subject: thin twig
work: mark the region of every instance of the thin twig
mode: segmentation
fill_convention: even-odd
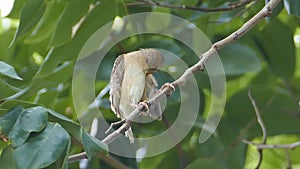
[[[249,86],[248,95],[251,101],[252,105],[254,108],[256,115],[258,124],[259,124],[262,131],[263,139],[262,143],[263,145],[266,144],[267,140],[267,133],[266,128],[264,124],[263,120],[260,114],[260,112],[257,105],[255,100],[254,99],[251,94],[251,89]],[[259,169],[263,159],[263,150],[261,149],[256,150],[258,151],[259,155],[259,159],[258,163],[256,167],[256,169]]]
[[[248,131],[249,131],[252,126],[257,122],[257,118],[253,118],[245,125],[247,126],[243,127],[236,138],[236,139],[233,140],[221,153],[216,155],[211,158],[215,160],[216,160],[222,156],[226,156],[234,147],[240,143],[241,139],[243,142],[243,138],[247,132]],[[269,101],[265,104],[263,109],[260,110],[264,110],[268,108],[273,102],[275,98],[273,95],[272,98],[268,100]]]
[[[218,50],[232,43],[242,37],[245,33],[249,31],[260,21],[271,14],[271,12],[277,5],[281,0],[270,0],[259,12],[243,25],[236,31],[230,35],[223,39],[213,44],[209,50],[204,53],[200,56],[200,60],[194,65],[186,70],[180,77],[169,85],[165,85],[151,98],[147,101],[147,105],[152,105],[163,99],[165,95],[170,95],[173,91],[172,86],[176,88],[185,85],[186,81],[191,78],[195,72],[204,71],[204,65],[208,60],[208,59],[216,55]],[[112,133],[102,140],[103,143],[108,144],[112,142],[128,129],[133,119],[140,114],[142,110],[146,109],[145,105],[139,104],[135,110],[128,116],[123,125]],[[69,157],[69,163],[86,157],[86,153],[75,154]]]
[[[204,8],[192,6],[182,5],[176,5],[163,3],[155,1],[147,0],[138,0],[141,2],[137,3],[129,3],[125,5],[130,6],[157,6],[167,8],[185,10],[197,11],[206,12],[221,12],[230,11],[239,8],[248,4],[251,2],[255,1],[257,0],[243,0],[233,3],[228,4],[228,6],[227,7],[209,8]]]
[[[300,141],[289,144],[258,144],[244,139],[241,141],[249,145],[252,145],[259,149],[288,149],[292,150],[298,147],[300,147]]]
[[[292,165],[290,157],[289,150],[287,149],[285,149],[286,156],[288,167],[287,165],[287,169],[292,169]]]

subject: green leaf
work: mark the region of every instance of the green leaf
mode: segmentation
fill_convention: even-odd
[[[36,77],[43,76],[47,74],[57,67],[57,65],[67,60],[75,60],[84,44],[96,31],[106,24],[113,20],[116,14],[116,1],[104,1],[94,7],[85,18],[85,19],[81,24],[76,33],[74,38],[70,42],[56,48],[54,50],[49,52],[45,59],[36,76]],[[100,21],[99,16],[102,16]]]
[[[262,31],[256,34],[257,43],[263,54],[266,60],[269,64],[273,71],[278,75],[282,77],[287,80],[292,78],[294,74],[295,68],[295,46],[293,42],[293,34],[292,30],[288,26],[277,20],[272,20],[271,24],[270,24]]]
[[[170,15],[167,17],[161,18],[157,17],[156,13],[151,13],[153,14],[149,14],[149,16],[147,16],[145,23],[146,23],[146,27],[149,32],[157,32],[164,31],[168,29],[171,22],[171,15]],[[156,7],[152,12],[166,13],[169,14],[170,12],[169,8]]]
[[[47,5],[47,7],[44,14],[29,36],[25,38],[25,43],[38,43],[46,39],[51,36],[52,33],[54,32],[57,25],[57,23],[64,8],[65,4],[65,2],[60,0],[54,0],[52,1],[46,1]]]
[[[18,28],[12,44],[17,40],[23,37],[32,30],[32,28],[36,26],[36,25],[39,21],[43,15],[46,8],[46,1],[42,0],[27,0],[25,4],[22,9],[20,20],[20,24]]]
[[[296,15],[294,16],[300,17],[300,1],[298,0],[284,0],[284,6],[288,13],[291,14]]]
[[[45,76],[36,78],[33,80],[31,82],[28,86],[17,93],[13,95],[6,98],[5,97],[6,100],[21,99],[27,98],[31,96],[36,96],[37,92],[38,92],[42,89],[52,90],[53,88],[57,88],[59,84],[63,84],[68,81],[69,81],[69,77],[72,75],[73,69],[73,65],[69,62],[65,62],[60,65],[49,72]]]
[[[21,12],[23,6],[26,1],[27,0],[14,0],[13,8],[12,9],[7,17],[15,19],[19,19]]]
[[[89,159],[91,159],[92,156],[99,151],[107,152],[108,150],[108,146],[95,138],[91,137],[79,124],[56,112],[52,110],[48,109],[48,111],[50,114],[49,119],[55,122],[57,122],[59,123],[70,133],[79,141],[83,144],[84,149],[86,152]]]
[[[0,158],[0,160],[1,168],[6,169],[15,169],[15,163],[13,159],[13,150],[12,146],[7,146],[2,152]]]
[[[2,113],[4,117],[5,116],[9,114],[10,109],[14,109],[18,107],[21,108],[20,112],[18,113],[21,113],[22,112],[24,108],[29,108],[37,106],[39,106],[29,101],[21,100],[12,100],[10,101],[4,101],[4,102],[0,104],[0,116]]]
[[[199,158],[193,161],[189,164],[188,165],[185,169],[197,169],[201,168],[208,169],[221,169],[225,167],[222,167],[215,162],[209,159],[203,158]]]
[[[176,151],[174,150],[170,150],[172,151],[169,151],[166,155],[161,158],[160,163],[155,166],[155,168],[161,168],[159,169],[165,168],[180,169],[181,167],[181,162]]]
[[[10,131],[8,136],[12,141],[13,146],[18,146],[22,144],[26,141],[29,136],[30,133],[34,132],[38,132],[45,128],[47,122],[48,116],[46,109],[42,107],[38,106],[34,107],[23,110],[19,115],[13,126]]]
[[[14,153],[14,157],[16,162],[17,169],[31,169],[42,168],[48,166],[52,163],[61,158],[61,156],[64,152],[69,143],[70,138],[68,133],[58,124],[49,122],[44,130],[40,133],[29,138],[27,142],[17,147]]]
[[[49,46],[52,47],[56,47],[61,45],[65,43],[70,40],[71,40],[72,34],[72,27],[88,12],[89,6],[89,1],[84,0],[72,0],[67,3],[61,15],[57,24],[56,29],[51,38],[51,40]],[[76,11],[76,15],[74,15],[74,11]]]
[[[15,67],[13,67],[10,65],[2,61],[0,61],[0,74],[7,76],[11,78],[19,80],[23,80],[22,78],[18,76],[14,68]]]
[[[64,169],[68,169],[69,164],[68,161],[69,154],[71,143],[71,139],[70,139],[67,147],[66,148],[66,149],[63,154],[62,154],[60,159],[59,159],[55,162],[53,163],[49,166],[43,169],[59,169],[57,168]],[[63,157],[65,158],[62,158]]]
[[[239,43],[235,43],[231,45],[227,47],[226,47],[219,52],[220,58],[224,67],[226,75],[239,75],[250,72],[256,72],[260,70],[261,68],[260,62],[257,56],[257,54],[254,50],[247,46]]]
[[[279,91],[278,87],[272,86],[266,84],[262,86],[260,85],[252,85],[251,90],[252,95],[255,100],[260,111],[266,127],[269,136],[274,135],[285,133],[299,133],[300,131],[299,127],[300,120],[294,112],[297,112],[297,108],[288,94],[284,93],[282,88]],[[237,93],[228,100],[226,106],[227,118],[232,126],[236,129],[241,129],[245,127],[250,121],[256,119],[256,117],[253,106],[252,106],[246,90],[244,90],[238,93]],[[251,130],[247,131],[247,136],[251,137],[261,135],[261,130],[257,123],[255,123],[251,126]]]
[[[11,60],[8,60],[9,50],[7,50],[13,38],[16,31],[15,29],[11,29],[6,31],[5,32],[5,33],[0,34],[0,60],[4,61],[8,61],[8,62]],[[1,23],[1,19],[0,21]]]
[[[81,138],[84,148],[85,152],[86,151],[88,159],[91,159],[94,154],[100,151],[107,150],[108,150],[107,146],[104,144],[99,140],[93,137],[81,129],[82,131],[82,140]]]
[[[277,168],[286,168],[288,165],[286,158],[286,151],[283,149],[266,149],[264,150],[263,151],[263,156],[261,165],[260,169]],[[290,144],[299,141],[300,138],[299,135],[276,135],[278,136],[268,137],[267,142],[269,144]],[[245,169],[250,169],[255,168],[258,162],[258,154],[257,150],[255,146],[249,146],[249,147],[247,151],[246,158]],[[300,158],[299,160],[300,153],[300,149],[298,146],[298,148],[287,150],[289,154],[290,161],[293,169],[298,167],[294,167],[300,164]],[[255,138],[252,142],[261,143],[261,138]]]
[[[25,109],[21,108],[23,107],[17,106],[11,109],[12,110],[7,111],[7,113],[0,117],[0,125],[1,131],[4,135],[8,136],[9,133],[16,122],[18,117],[23,111]]]

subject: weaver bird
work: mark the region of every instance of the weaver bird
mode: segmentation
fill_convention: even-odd
[[[162,55],[158,50],[152,49],[141,49],[141,50],[132,52],[118,56],[114,63],[110,79],[110,95],[111,109],[117,116],[123,120],[126,119],[135,108],[134,106],[140,102],[145,100],[153,95],[156,90],[157,82],[155,78],[152,74],[162,68],[164,63],[164,59]],[[149,111],[149,115],[154,118],[159,118],[161,115],[161,111],[159,103],[151,106]],[[131,128],[130,128],[124,133],[129,139],[132,144],[134,141],[133,133]]]

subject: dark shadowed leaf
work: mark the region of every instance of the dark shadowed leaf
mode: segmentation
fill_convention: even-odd
[[[220,58],[224,67],[226,75],[238,75],[243,74],[249,72],[255,72],[260,70],[261,68],[260,62],[257,56],[257,53],[251,48],[245,45],[238,43],[236,43],[226,47],[219,52]]]
[[[9,133],[17,120],[18,116],[25,110],[22,107],[18,106],[16,107],[15,107],[6,112],[3,116],[0,117],[0,125],[1,131],[4,135],[8,136]]]
[[[212,161],[210,159],[200,158],[199,158],[195,160],[190,163],[185,169],[201,169],[199,168],[208,169],[220,169],[225,168]]]
[[[79,141],[83,144],[84,148],[87,153],[87,157],[88,156],[90,160],[91,158],[96,152],[101,151],[106,152],[109,150],[108,149],[107,145],[96,139],[92,137],[77,123],[58,113],[48,109],[48,112],[51,114],[49,118],[53,121],[59,123],[71,134]]]
[[[14,157],[16,162],[17,169],[31,169],[42,168],[47,166],[59,159],[66,149],[69,143],[70,138],[68,134],[59,124],[55,123],[48,123],[46,128],[40,133],[29,138],[27,142],[22,145],[17,147],[14,153]]]
[[[277,20],[273,20],[264,30],[256,34],[256,38],[258,42],[259,47],[265,58],[274,72],[285,79],[290,79],[294,75],[295,67],[295,47],[293,41],[293,33],[291,29],[286,25]]]
[[[48,119],[48,115],[46,109],[42,107],[38,106],[34,107],[23,110],[19,115],[13,126],[10,131],[8,136],[12,141],[13,146],[18,146],[22,144],[26,141],[29,136],[30,133],[34,132],[38,132],[42,130],[46,125]]]
[[[298,0],[284,0],[284,4],[285,8],[288,12],[290,14],[292,14],[298,17],[300,17],[300,1]]]

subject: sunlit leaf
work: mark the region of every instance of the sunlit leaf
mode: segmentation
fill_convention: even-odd
[[[263,156],[261,165],[260,169],[279,168],[286,168],[287,165],[288,167],[288,162],[286,157],[286,153],[288,152],[291,164],[293,167],[291,168],[297,168],[296,166],[300,164],[299,156],[300,154],[300,148],[293,149],[287,150],[287,152],[283,149],[279,149],[273,148],[275,149],[264,149],[263,152]],[[297,135],[280,135],[272,137],[268,137],[267,142],[267,144],[290,144],[299,141],[300,137]],[[249,146],[246,157],[245,169],[250,169],[255,168],[258,162],[258,158],[259,156],[257,150],[255,146]],[[258,143],[262,142],[261,141],[261,138],[256,138],[251,141]]]
[[[72,41],[61,46],[49,52],[37,75],[35,76],[43,76],[47,74],[53,70],[58,64],[63,62],[67,60],[75,60],[84,44],[91,36],[94,33],[103,26],[113,20],[115,16],[116,12],[116,6],[115,1],[106,1],[96,5],[88,14],[82,22],[79,27]],[[99,16],[102,16],[100,21]]]
[[[20,24],[17,30],[14,40],[14,42],[18,39],[23,37],[30,31],[31,31],[34,26],[36,26],[36,25],[43,15],[46,8],[46,2],[43,0],[29,0],[27,1],[26,1],[22,9],[20,20]]]
[[[57,25],[57,23],[64,8],[66,2],[58,0],[54,0],[52,1],[45,1],[47,2],[47,6],[45,10],[44,14],[35,27],[29,36],[24,39],[25,43],[38,43],[44,40],[50,36],[54,32]]]
[[[81,18],[82,17],[88,12],[89,6],[89,1],[75,0],[71,1],[69,1],[66,5],[57,24],[55,32],[52,35],[51,40],[49,46],[54,47],[52,46],[56,47],[65,43],[69,41],[72,37],[72,27],[77,23],[78,23]],[[77,11],[75,16],[74,11]]]
[[[19,76],[18,75],[15,70],[12,66],[2,61],[0,61],[0,74],[7,76],[14,79],[21,80],[23,79]]]
[[[12,9],[7,17],[16,19],[20,18],[21,11],[23,6],[26,1],[27,0],[14,0],[13,8]]]
[[[12,146],[7,146],[2,152],[0,158],[0,160],[1,168],[10,169],[15,169],[15,163],[13,157],[13,150]]]

